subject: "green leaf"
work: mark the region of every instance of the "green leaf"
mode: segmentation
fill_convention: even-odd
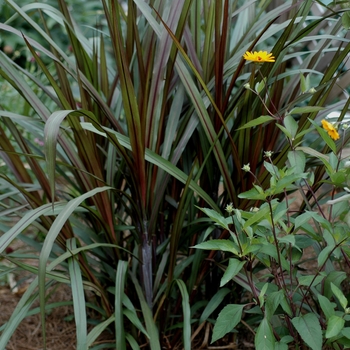
[[[267,319],[271,319],[271,318],[276,310],[281,301],[284,296],[284,292],[285,291],[281,290],[277,292],[270,293],[267,297],[265,305],[265,314]]]
[[[134,338],[133,336],[128,333],[127,334],[126,332],[125,337],[129,343],[132,349],[135,350],[140,350],[140,348],[137,342]]]
[[[267,205],[263,206],[261,206],[259,210],[252,215],[244,224],[243,229],[245,229],[250,226],[257,222],[270,216],[270,207]],[[279,203],[275,202],[273,203],[272,204],[272,210],[273,210],[279,205],[277,204]]]
[[[204,310],[200,318],[199,323],[200,324],[208,319],[209,317],[216,309],[220,304],[224,298],[229,292],[230,294],[230,289],[226,288],[222,288],[212,297],[207,305]]]
[[[279,342],[275,343],[275,345],[274,350],[288,350],[288,344],[282,342]]]
[[[264,115],[250,121],[241,127],[236,130],[240,130],[253,127],[268,122],[272,120],[274,120],[274,118],[268,115]]]
[[[183,320],[183,344],[184,350],[191,350],[191,311],[190,306],[189,297],[186,285],[185,284],[182,280],[178,279],[175,280],[180,290],[182,298]]]
[[[332,316],[335,314],[334,306],[333,305],[329,300],[329,299],[324,296],[319,294],[318,296],[318,300],[322,309],[323,312],[327,320]]]
[[[289,114],[284,118],[283,122],[286,129],[289,133],[291,138],[294,139],[296,135],[298,128],[298,124],[293,117]]]
[[[233,330],[236,325],[240,322],[242,314],[243,309],[245,305],[230,304],[224,307],[224,308],[220,313],[217,319],[213,330],[213,334],[211,342],[212,343],[219,339],[223,337],[229,332]]]
[[[290,244],[291,246],[295,246],[295,236],[293,235],[285,235],[287,236],[277,237],[277,239],[279,242],[280,243],[284,243],[289,245]]]
[[[344,329],[343,327],[342,334],[343,336],[349,339],[350,339],[350,327],[345,327]]]
[[[345,320],[338,316],[334,315],[330,317],[327,323],[327,327],[325,337],[327,338],[331,338],[336,336],[343,330],[345,322]]]
[[[300,317],[296,317],[292,319],[292,323],[295,328],[305,343],[313,350],[322,350],[322,332],[320,324],[318,319],[315,314],[310,313],[304,315]]]
[[[259,303],[260,307],[262,308],[264,304],[265,300],[265,298],[264,297],[268,287],[269,287],[269,283],[265,283],[260,292],[259,297],[258,295]]]
[[[229,228],[225,217],[224,217],[219,213],[216,211],[212,209],[206,208],[198,208],[202,211],[210,218],[216,223],[222,227],[228,230]]]
[[[237,247],[234,242],[228,240],[214,239],[209,241],[203,242],[194,246],[193,248],[199,249],[212,250],[218,250],[227,251],[232,253],[236,255],[238,255],[238,251]]]
[[[126,342],[124,329],[123,308],[122,302],[124,293],[126,276],[127,274],[127,269],[128,263],[119,259],[117,267],[115,289],[115,323],[116,341],[116,345],[118,349],[126,349]]]
[[[246,199],[265,200],[267,196],[264,191],[260,187],[255,185],[252,189],[249,190],[238,195],[239,198]]]
[[[304,211],[306,212],[302,214],[297,216],[295,220],[295,229],[299,228],[300,227],[311,219],[315,220],[317,222],[326,226],[329,226],[329,222],[321,216],[318,213],[309,211]]]
[[[344,12],[341,18],[343,27],[347,30],[349,30],[350,28],[350,11],[345,11],[347,12]]]
[[[316,106],[307,106],[305,107],[299,107],[293,108],[290,112],[290,114],[296,114],[311,113],[320,111],[325,109],[324,107]]]
[[[230,258],[229,260],[229,264],[220,282],[220,287],[224,286],[227,282],[229,282],[232,278],[238,274],[246,262],[238,260],[239,259]]]
[[[255,90],[258,94],[265,88],[266,84],[266,76],[265,78],[261,80],[262,81],[256,83],[255,88]]]
[[[264,318],[260,324],[257,330],[255,337],[255,349],[258,350],[270,350],[275,348],[275,338],[273,334],[272,328],[270,324],[266,318]]]
[[[136,312],[132,311],[129,309],[125,309],[124,308],[123,313],[131,322],[134,326],[149,338],[149,336],[146,330],[143,326]]]
[[[303,93],[307,92],[310,88],[310,74],[306,75],[306,78],[301,72],[300,74],[300,84],[302,93]]]
[[[330,255],[330,253],[334,250],[334,246],[326,246],[319,254],[317,258],[318,263],[318,267],[319,267],[323,266],[327,259],[329,259]]]
[[[299,151],[299,150],[303,152],[319,159],[323,159],[327,161],[329,160],[329,156],[328,156],[317,151],[309,147],[303,147],[299,146],[301,147],[296,147],[296,150]]]
[[[288,152],[288,159],[291,167],[293,167],[295,171],[295,173],[299,174],[303,173],[305,169],[306,159],[304,152],[300,151],[292,151]]]
[[[299,285],[304,286],[310,286],[312,282],[312,286],[315,286],[322,282],[324,278],[323,276],[317,276],[315,279],[314,275],[309,275],[307,276],[302,276],[298,277],[298,281]]]
[[[344,295],[343,293],[335,284],[331,283],[331,285],[330,283],[331,289],[337,299],[339,300],[340,304],[344,310],[347,308],[348,303],[347,299]]]
[[[332,272],[328,273],[324,283],[324,291],[323,295],[324,295],[329,299],[331,299],[334,294],[334,293],[331,288],[331,283],[335,284],[339,289],[341,284],[347,277],[347,274],[343,271],[330,271]]]
[[[159,336],[159,332],[153,318],[152,313],[147,303],[143,294],[143,292],[138,280],[134,274],[130,272],[130,276],[134,284],[138,297],[141,307],[143,316],[145,321],[147,333],[149,334],[150,348],[153,350],[161,350]]]
[[[87,347],[87,324],[86,305],[85,294],[83,286],[83,282],[81,270],[78,260],[73,257],[68,259],[69,275],[70,275],[72,294],[73,298],[74,316],[76,327],[76,333],[77,343],[76,348],[79,350],[85,350]],[[72,250],[76,249],[76,238],[73,238],[66,241],[68,250]]]

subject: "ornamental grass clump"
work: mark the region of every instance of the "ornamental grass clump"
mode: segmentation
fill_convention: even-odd
[[[320,198],[316,196],[325,184],[333,186],[329,200],[339,199],[349,174],[341,155],[348,141],[347,131],[336,141],[320,126],[330,110],[340,110],[339,126],[350,104],[346,95],[338,86],[346,86],[345,62],[350,48],[339,12],[321,6],[322,14],[312,1],[282,1],[261,3],[232,1],[126,1],[99,0],[93,2],[54,0],[43,3],[7,0],[0,13],[9,15],[0,22],[1,47],[13,42],[27,59],[21,65],[4,51],[0,51],[0,84],[10,85],[13,100],[5,99],[0,103],[0,153],[5,170],[1,175],[0,254],[20,269],[28,271],[33,277],[12,316],[1,329],[0,350],[5,347],[19,323],[32,313],[40,312],[45,349],[45,311],[56,304],[47,305],[48,289],[63,283],[69,285],[72,291],[77,349],[180,348],[187,350],[210,346],[207,334],[211,333],[215,346],[243,346],[243,341],[284,349],[289,345],[310,345],[302,323],[311,322],[317,335],[316,350],[320,343],[336,347],[346,343],[347,320],[342,283],[345,271],[338,271],[337,266],[347,266],[346,211],[338,203],[324,209]],[[312,246],[318,257],[316,270],[303,274],[302,253]],[[27,250],[4,254],[13,240],[22,240]],[[292,192],[299,192],[303,203],[289,209]],[[106,329],[115,339],[106,343],[101,338]],[[332,324],[345,324],[331,332]],[[31,307],[37,299],[40,309]]]

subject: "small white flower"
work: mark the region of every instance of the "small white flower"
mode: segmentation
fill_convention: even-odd
[[[309,89],[308,92],[312,94],[314,94],[316,91],[317,90],[313,87]]]
[[[244,165],[242,169],[242,170],[246,172],[250,172],[250,163],[249,163],[245,165]]]
[[[234,209],[233,204],[234,203],[231,203],[227,205],[225,209],[230,215]]]
[[[244,85],[245,90],[246,89],[250,89],[250,85],[251,84],[247,83],[245,84]]]
[[[270,158],[271,158],[272,154],[273,156],[273,151],[264,151],[264,153],[265,157]]]

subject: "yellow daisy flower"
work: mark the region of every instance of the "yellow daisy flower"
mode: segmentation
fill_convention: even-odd
[[[244,59],[250,61],[256,62],[258,63],[271,62],[275,62],[275,57],[271,55],[273,54],[266,51],[252,52],[247,51],[243,56]]]
[[[339,133],[338,133],[336,128],[333,125],[327,121],[323,119],[321,122],[322,123],[322,127],[326,130],[330,137],[334,140],[338,140],[340,138]]]

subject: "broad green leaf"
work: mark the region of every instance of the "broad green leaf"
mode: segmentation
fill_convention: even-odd
[[[235,243],[229,240],[219,239],[214,239],[209,241],[203,242],[194,246],[193,248],[199,249],[212,250],[220,250],[230,252],[236,255],[238,255],[238,248]]]
[[[299,228],[299,227],[308,222],[312,219],[319,223],[324,227],[329,227],[329,221],[325,219],[320,215],[318,213],[309,211],[304,211],[306,212],[302,214],[297,216],[295,220],[295,229]]]
[[[299,285],[304,286],[310,286],[312,282],[312,286],[315,286],[322,282],[324,279],[324,277],[322,276],[317,276],[316,279],[314,275],[308,275],[306,276],[302,276],[298,277],[298,281]]]
[[[322,309],[323,312],[327,320],[332,316],[335,314],[334,305],[335,304],[331,303],[329,299],[324,296],[320,294],[318,296],[318,300]]]
[[[228,230],[229,228],[226,219],[221,214],[216,211],[212,209],[204,208],[200,208],[201,212],[202,211],[216,223],[222,227]]]
[[[241,127],[236,130],[240,130],[253,127],[259,125],[263,124],[272,120],[274,120],[274,118],[268,115],[264,115],[250,121]]]
[[[298,124],[293,117],[289,114],[284,118],[283,122],[286,129],[290,135],[291,138],[294,139],[296,135],[298,128]]]
[[[350,11],[346,11],[342,14],[341,21],[342,19],[342,24],[345,29],[348,30],[350,29]]]
[[[293,247],[295,244],[295,236],[293,235],[285,235],[287,236],[277,237],[277,238],[279,242],[280,243],[284,243],[288,245],[290,244]]]
[[[334,293],[331,287],[332,282],[335,285],[339,288],[340,288],[342,282],[347,278],[347,274],[343,271],[330,271],[332,272],[328,273],[325,279],[324,286],[324,291],[323,295],[330,299],[334,296]]]
[[[344,327],[345,321],[344,319],[338,316],[334,315],[333,315],[328,319],[327,323],[327,327],[325,337],[327,338],[331,338],[336,336],[342,331]]]
[[[267,297],[265,305],[265,314],[267,319],[271,319],[278,306],[279,305],[281,300],[284,296],[284,292],[285,291],[281,290],[277,292],[270,293]]]
[[[299,150],[303,152],[319,159],[323,159],[327,161],[329,160],[329,156],[328,156],[317,151],[309,147],[303,147],[299,146],[301,147],[296,147],[296,150],[299,151]]]
[[[273,334],[272,328],[269,322],[265,317],[260,324],[257,330],[255,337],[255,349],[258,350],[270,350],[275,348],[275,338]]]
[[[253,188],[245,192],[239,194],[238,197],[244,199],[261,200],[265,200],[267,196],[267,194],[258,186],[254,186]]]
[[[276,342],[275,345],[274,350],[288,350],[288,344],[281,342]]]
[[[255,223],[267,218],[268,217],[270,217],[271,213],[270,207],[267,205],[263,205],[265,206],[260,207],[260,209],[253,214],[244,224],[243,229],[245,229]],[[278,205],[278,204],[279,203],[275,202],[271,205],[273,211]]]
[[[231,304],[224,307],[224,309],[220,313],[217,319],[213,330],[213,334],[211,342],[212,343],[221,338],[225,336],[227,333],[232,331],[241,320],[242,312],[245,305]]]
[[[300,174],[302,174],[303,173],[305,169],[306,159],[304,152],[300,151],[292,151],[288,152],[288,159],[291,166],[292,167],[295,169],[295,173]]]
[[[334,246],[330,246],[328,245],[320,252],[317,258],[318,263],[318,267],[322,267],[326,261],[326,260],[330,258],[330,255],[333,250],[334,250]]]
[[[224,286],[227,282],[229,282],[232,278],[238,274],[243,267],[246,262],[247,261],[241,261],[237,259],[231,258],[230,257],[228,266],[220,282],[220,287]]]
[[[340,304],[344,310],[347,308],[348,303],[347,299],[344,295],[343,293],[335,284],[331,283],[331,285],[330,283],[331,289],[335,297],[339,300]]]
[[[343,335],[347,338],[350,339],[350,327],[345,327],[344,329],[343,327],[342,334]]]
[[[322,350],[322,332],[320,324],[318,319],[316,315],[312,313],[309,313],[302,316],[293,318],[292,323],[295,328],[305,343],[313,350]]]

